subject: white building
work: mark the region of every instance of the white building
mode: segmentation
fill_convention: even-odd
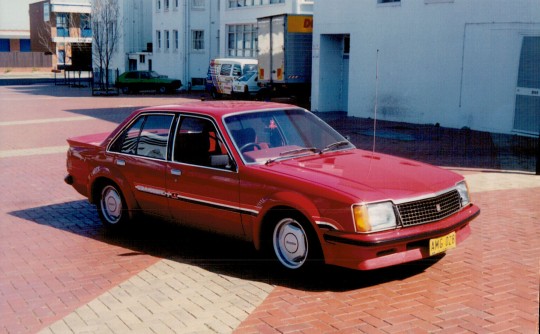
[[[220,17],[220,57],[257,58],[257,45],[257,18],[281,14],[313,14],[313,8],[314,0],[220,0],[221,4]]]
[[[120,74],[128,70],[146,70],[151,69],[152,65],[152,0],[119,0],[120,22],[120,37],[109,69],[114,70],[118,69]]]
[[[373,117],[376,103],[379,119],[419,123],[439,123],[443,126],[459,128],[463,127],[505,133],[538,133],[540,122],[540,0],[365,0],[317,0],[314,10],[312,110],[321,111],[347,111],[350,116]],[[377,63],[379,76],[376,81]]]
[[[210,59],[216,57],[218,53],[219,11],[219,3],[215,0],[153,0],[153,69],[159,73],[180,79],[183,85],[182,89],[204,89],[204,86]]]

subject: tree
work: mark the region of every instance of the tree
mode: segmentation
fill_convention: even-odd
[[[93,56],[95,63],[99,64],[99,80],[100,88],[108,90],[110,81],[109,74],[109,68],[113,54],[115,53],[119,38],[120,29],[119,8],[118,0],[92,0],[92,16],[91,20],[92,24],[93,44]]]

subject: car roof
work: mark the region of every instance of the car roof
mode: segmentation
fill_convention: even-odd
[[[284,109],[296,109],[301,108],[296,106],[288,104],[271,102],[251,101],[238,101],[233,100],[229,101],[202,101],[190,102],[172,105],[165,105],[150,107],[139,110],[138,113],[147,112],[160,112],[167,111],[182,112],[197,113],[212,116],[215,118],[220,118],[227,115],[249,111]]]

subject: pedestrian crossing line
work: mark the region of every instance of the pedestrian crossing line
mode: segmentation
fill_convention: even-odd
[[[68,149],[67,144],[62,146],[57,146],[43,147],[26,149],[4,150],[0,150],[0,158],[20,157],[27,156],[45,155],[49,154],[66,153]]]
[[[75,116],[73,117],[62,117],[58,118],[38,119],[26,120],[12,121],[8,121],[0,122],[0,126],[8,126],[21,125],[42,124],[51,123],[64,122],[79,121],[83,121],[95,119],[95,118],[88,116]]]

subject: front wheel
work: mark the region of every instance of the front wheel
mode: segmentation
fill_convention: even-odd
[[[296,270],[304,270],[308,267],[314,267],[322,262],[320,248],[319,244],[316,237],[310,226],[301,218],[293,214],[291,215],[285,215],[279,218],[272,229],[272,240],[271,245],[274,255],[280,264],[287,269]]]
[[[129,219],[129,216],[127,210],[127,206],[121,192],[116,185],[109,183],[103,186],[99,194],[99,200],[97,203],[98,214],[104,226],[110,229],[118,229],[125,225]]]
[[[168,91],[167,87],[165,86],[161,86],[157,89],[158,93],[163,94],[167,93]]]

